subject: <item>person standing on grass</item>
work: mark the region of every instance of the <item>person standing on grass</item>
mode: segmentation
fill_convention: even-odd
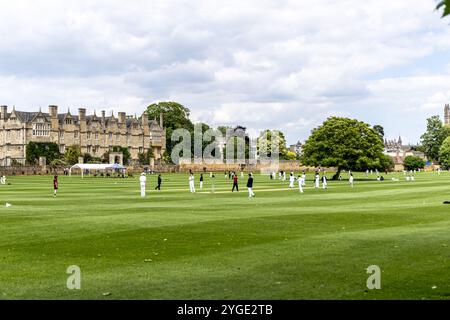
[[[324,175],[323,174],[322,181],[322,185],[323,189],[327,189],[328,184],[327,181],[327,177]]]
[[[303,190],[303,185],[304,181],[303,180],[303,176],[301,176],[299,175],[297,179],[298,185],[299,185],[299,189],[300,193],[301,193],[305,192]]]
[[[141,174],[141,175],[139,179],[140,183],[141,193],[141,197],[145,197],[146,193],[146,183],[147,179],[144,172],[142,173]]]
[[[58,176],[56,175],[54,175],[53,181],[54,191],[53,196],[56,197],[58,188]]]
[[[232,192],[234,192],[235,188],[237,192],[239,191],[238,186],[238,179],[237,175],[234,175],[233,180],[233,185]]]
[[[189,178],[189,183],[190,191],[191,193],[195,193],[195,179],[193,174],[191,171]]]
[[[250,172],[249,177],[247,182],[247,186],[249,194],[249,198],[254,197],[255,197],[255,195],[252,190],[253,186],[253,178],[251,173]]]
[[[201,172],[200,177],[200,190],[204,189],[203,188],[203,175]]]
[[[315,177],[315,187],[316,189],[320,188],[320,177],[318,172],[316,172]]]
[[[353,188],[354,186],[354,178],[352,173],[350,173],[349,182],[351,187]]]
[[[290,181],[289,188],[292,189],[294,188],[295,179],[295,177],[292,171],[290,174],[289,183]]]
[[[302,176],[302,187],[306,186],[306,173],[307,172],[303,171]]]
[[[7,184],[6,183],[6,176],[4,175],[3,174],[0,178],[0,183],[3,185]]]
[[[157,187],[156,185],[155,190],[161,190],[161,186],[162,180],[161,174],[159,174],[158,176],[157,183]]]

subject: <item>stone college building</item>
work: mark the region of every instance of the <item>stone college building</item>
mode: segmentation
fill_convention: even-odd
[[[59,145],[60,152],[64,154],[66,147],[73,145],[80,145],[82,154],[88,153],[94,157],[102,157],[104,153],[111,151],[114,146],[128,147],[132,161],[138,159],[138,154],[143,153],[152,148],[155,161],[160,160],[165,150],[166,142],[162,115],[160,116],[159,123],[155,120],[148,120],[146,112],[139,118],[127,116],[125,112],[119,112],[117,119],[113,114],[106,116],[104,110],[99,117],[95,114],[87,116],[85,108],[80,108],[77,115],[72,115],[69,111],[65,113],[58,113],[58,106],[49,106],[48,113],[40,112],[25,112],[13,110],[8,112],[8,106],[0,106],[0,166],[8,166],[15,160],[20,163],[25,164],[27,144],[31,141],[36,142],[53,142]]]

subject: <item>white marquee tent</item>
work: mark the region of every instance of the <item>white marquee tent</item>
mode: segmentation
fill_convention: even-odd
[[[91,170],[101,170],[105,171],[108,170],[125,169],[125,167],[119,164],[76,164],[71,167],[69,171],[69,175],[71,175],[72,171],[72,169],[80,169],[82,178],[84,177],[84,171],[86,170],[90,171]]]

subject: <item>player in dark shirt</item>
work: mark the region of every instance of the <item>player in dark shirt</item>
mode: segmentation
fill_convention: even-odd
[[[233,193],[236,188],[236,191],[239,191],[238,186],[238,179],[237,175],[234,175],[233,180],[233,186],[232,191]]]
[[[155,186],[155,190],[161,190],[161,186],[162,180],[161,174],[159,174],[158,177],[157,183],[158,183],[156,187]]]
[[[247,182],[247,186],[249,194],[249,198],[254,197],[255,197],[255,195],[252,190],[253,186],[253,183],[254,181],[251,173],[250,172],[249,177]]]
[[[54,192],[53,196],[56,197],[57,192],[58,188],[58,177],[59,176],[55,175],[53,180]]]

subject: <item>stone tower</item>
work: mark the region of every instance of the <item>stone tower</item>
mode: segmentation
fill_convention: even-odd
[[[444,124],[446,125],[450,125],[450,105],[448,104],[446,104],[444,110]]]

